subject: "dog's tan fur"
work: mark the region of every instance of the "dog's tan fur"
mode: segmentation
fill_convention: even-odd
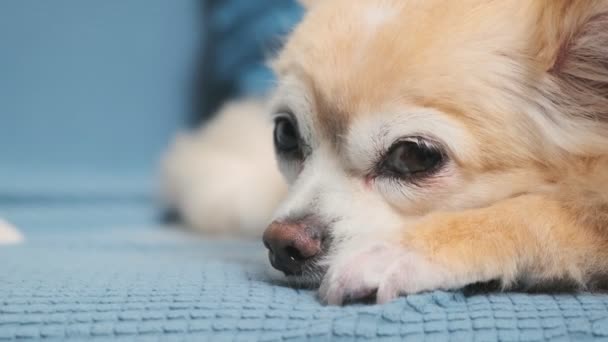
[[[415,251],[440,268],[462,275],[456,280],[434,287],[454,287],[499,278],[507,285],[517,280],[535,285],[554,280],[571,280],[584,287],[608,272],[608,0],[475,0],[457,1],[435,0],[318,0],[307,2],[309,14],[291,36],[286,47],[273,66],[280,78],[296,76],[312,91],[314,124],[337,152],[342,149],[342,140],[352,123],[362,116],[381,115],[383,108],[413,105],[433,108],[466,128],[474,142],[472,149],[453,156],[466,182],[452,192],[432,197],[432,203],[417,204],[415,223],[408,223],[399,239],[404,249]],[[388,11],[380,23],[365,24],[367,13],[379,8]],[[400,208],[403,213],[412,213],[411,208]]]

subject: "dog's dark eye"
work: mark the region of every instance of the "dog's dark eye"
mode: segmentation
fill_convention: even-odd
[[[278,152],[287,153],[294,152],[299,150],[299,141],[300,139],[298,131],[295,125],[288,118],[280,117],[275,120],[274,137],[274,143],[276,148]]]
[[[404,178],[421,175],[437,170],[441,165],[444,159],[444,156],[439,149],[430,146],[420,141],[402,141],[394,144],[389,150],[382,164],[382,171],[390,175]]]

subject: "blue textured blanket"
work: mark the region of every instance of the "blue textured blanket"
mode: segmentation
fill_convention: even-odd
[[[258,241],[235,241],[203,239],[180,230],[152,224],[150,205],[115,204],[46,209],[47,225],[57,225],[69,216],[71,222],[81,222],[81,227],[44,229],[38,217],[28,216],[29,210],[3,209],[13,221],[25,226],[26,244],[0,248],[0,340],[36,339],[81,340],[85,338],[140,340],[242,341],[317,340],[504,341],[529,341],[550,340],[578,341],[598,339],[608,341],[608,295],[547,295],[501,294],[466,296],[461,293],[437,292],[407,297],[383,306],[327,307],[320,305],[311,291],[290,289],[272,280],[263,248]]]

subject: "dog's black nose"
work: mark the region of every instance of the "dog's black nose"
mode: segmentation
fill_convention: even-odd
[[[300,275],[305,262],[317,255],[321,252],[321,235],[315,228],[302,223],[276,222],[275,220],[266,230],[263,237],[264,244],[269,250],[269,258],[273,267],[283,272],[287,275]]]

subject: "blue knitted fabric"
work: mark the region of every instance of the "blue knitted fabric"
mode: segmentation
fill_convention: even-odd
[[[137,225],[133,217],[147,218],[150,206],[132,206],[130,225],[112,225],[89,224],[76,228],[37,229],[33,223],[25,230],[28,241],[21,246],[0,247],[0,341],[25,339],[78,340],[89,339],[226,341],[339,340],[474,341],[563,341],[608,340],[608,296],[585,294],[546,295],[500,294],[465,296],[461,293],[435,292],[402,298],[387,305],[357,305],[345,307],[327,307],[319,304],[313,292],[289,288],[274,280],[267,266],[264,250],[259,241],[238,241],[203,239],[179,230],[144,223]],[[63,218],[74,222],[94,212],[113,212],[113,206],[95,205],[83,211],[87,214],[63,214]],[[14,211],[12,217],[18,220],[21,214]],[[32,220],[23,215],[21,222]]]

